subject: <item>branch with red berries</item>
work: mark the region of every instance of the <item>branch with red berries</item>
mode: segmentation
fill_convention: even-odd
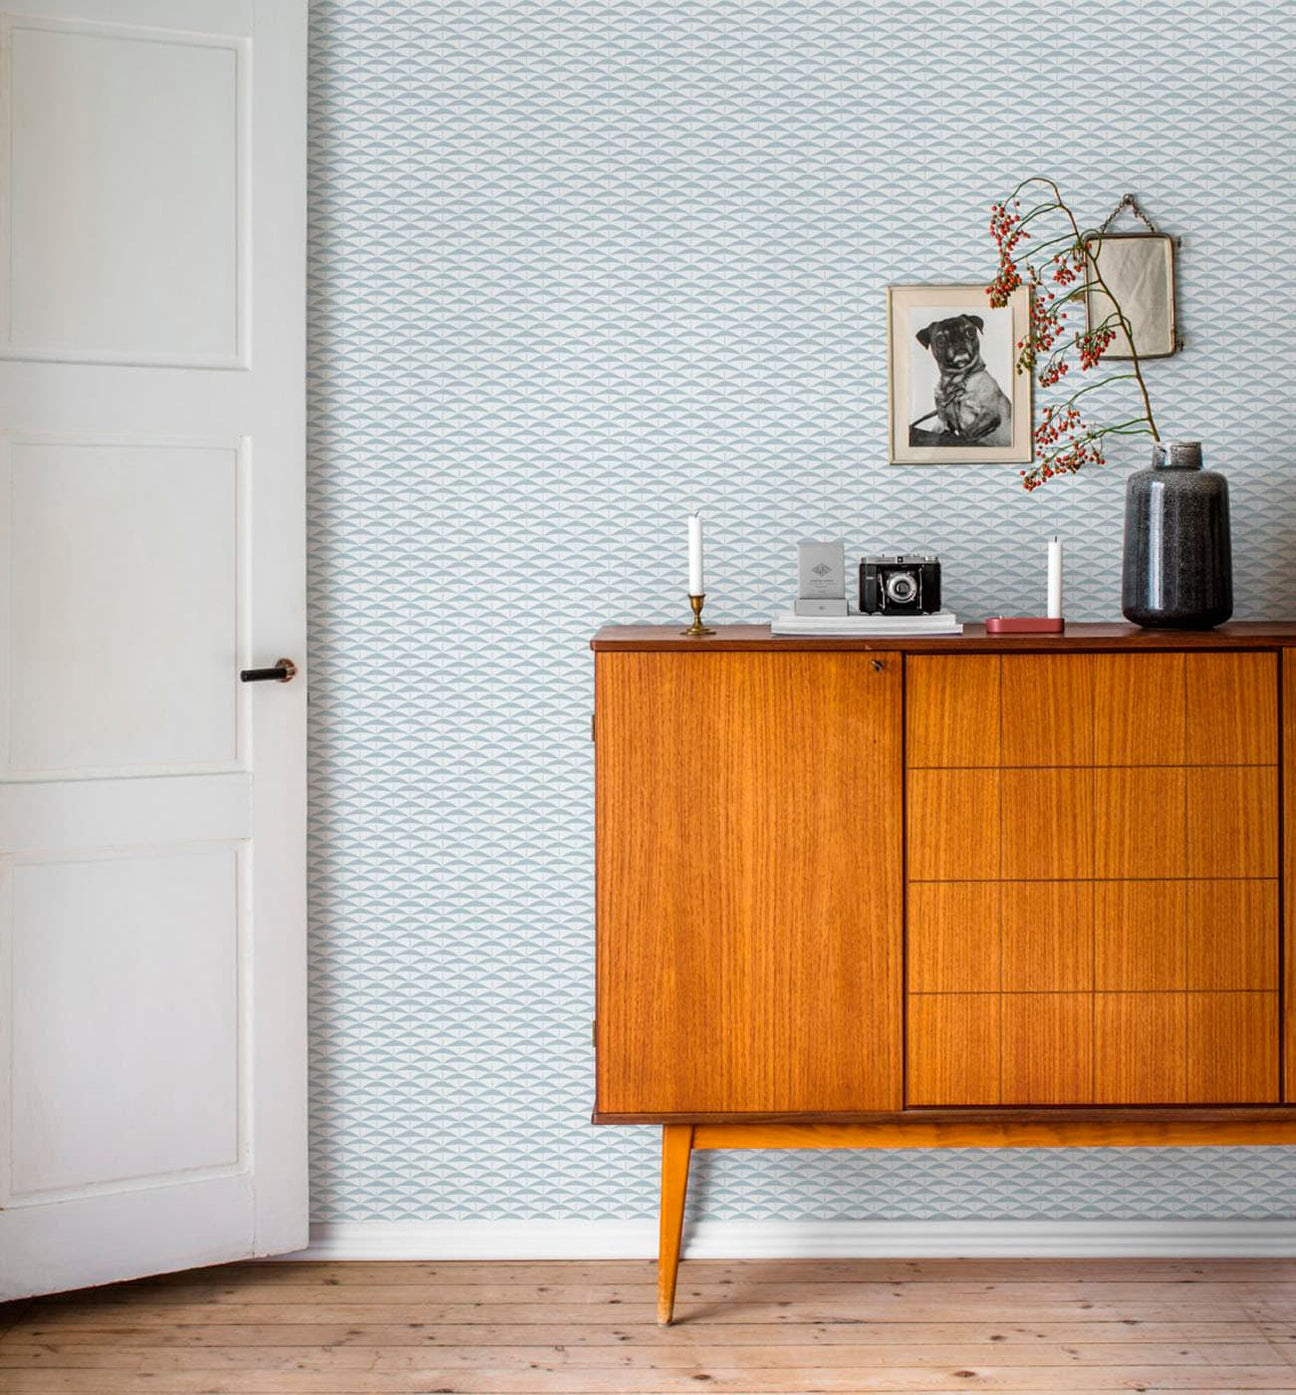
[[[1025,489],[1033,490],[1055,476],[1075,473],[1086,465],[1105,463],[1104,443],[1110,436],[1145,435],[1160,440],[1130,323],[1101,274],[1096,231],[1083,231],[1053,180],[1036,177],[1022,182],[1007,199],[991,206],[990,231],[999,251],[999,267],[988,291],[991,307],[1005,308],[1013,292],[1026,285],[1031,293],[1027,336],[1017,343],[1016,372],[1033,375],[1041,388],[1056,388],[1076,364],[1083,375],[1097,369],[1120,330],[1129,344],[1131,370],[1087,381],[1060,404],[1045,407],[1034,429],[1035,463],[1021,473]],[[1138,384],[1142,413],[1108,425],[1095,425],[1077,403],[1090,393],[1127,380]],[[1112,307],[1103,320],[1068,334],[1068,313],[1096,290]],[[1063,229],[1034,245],[1034,260],[1027,260],[1021,246],[1034,238],[1029,225],[1059,214]],[[1043,200],[1023,211],[1021,195],[1028,190]]]

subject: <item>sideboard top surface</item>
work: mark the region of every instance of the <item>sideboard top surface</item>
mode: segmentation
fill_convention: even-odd
[[[716,625],[714,636],[691,638],[681,634],[682,625],[610,625],[602,627],[589,642],[595,652],[699,652],[845,650],[927,653],[958,652],[1057,652],[1095,650],[1170,650],[1267,649],[1296,647],[1296,621],[1246,621],[1226,624],[1209,631],[1149,630],[1122,623],[1070,622],[1063,635],[987,635],[984,624],[967,624],[961,636],[939,637],[771,636],[769,624]]]

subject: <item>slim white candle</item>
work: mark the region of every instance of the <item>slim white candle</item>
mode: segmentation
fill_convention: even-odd
[[[690,512],[688,527],[689,559],[689,595],[696,596],[705,594],[704,584],[702,519],[699,510],[695,509]]]
[[[1063,546],[1059,537],[1054,536],[1049,544],[1048,557],[1048,582],[1047,617],[1055,619],[1063,619]]]

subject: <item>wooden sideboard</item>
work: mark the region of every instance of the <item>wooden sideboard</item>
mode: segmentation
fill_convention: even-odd
[[[1290,942],[1296,839],[1284,839],[1282,805],[1296,801],[1296,625],[1237,623],[1209,632],[1151,632],[1120,625],[1070,625],[1062,638],[986,636],[980,626],[943,640],[772,639],[764,626],[726,626],[699,640],[670,627],[605,627],[594,639],[596,679],[597,1122],[663,1125],[659,1321],[671,1321],[690,1154],[695,1148],[1253,1144],[1296,1141],[1296,952]]]

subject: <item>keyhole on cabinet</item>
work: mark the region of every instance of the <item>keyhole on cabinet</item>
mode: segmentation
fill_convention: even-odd
[[[876,658],[872,660],[872,666],[875,671],[880,672],[885,669],[885,662]]]

